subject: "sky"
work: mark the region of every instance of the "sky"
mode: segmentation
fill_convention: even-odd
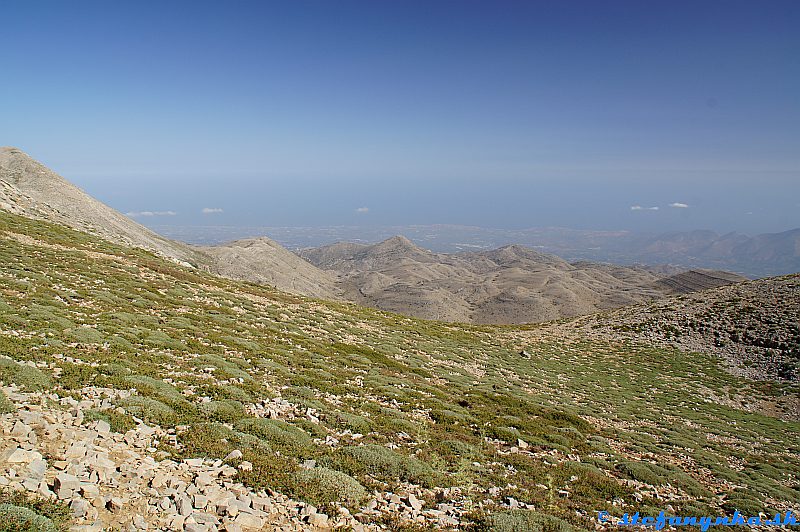
[[[108,204],[147,224],[280,226],[458,224],[500,228],[560,227],[661,231],[703,229],[751,233],[783,231],[800,225],[800,1],[719,1],[404,1],[161,2],[29,1],[4,4],[0,48],[0,145],[17,146]]]

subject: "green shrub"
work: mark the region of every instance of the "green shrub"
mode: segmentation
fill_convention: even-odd
[[[335,424],[345,429],[349,429],[353,433],[359,433],[364,434],[369,433],[372,429],[372,425],[369,419],[363,416],[346,412],[336,412],[332,417]],[[325,421],[328,421],[327,416]]]
[[[588,446],[591,451],[609,454],[613,454],[613,450],[608,444],[606,439],[598,436],[592,436],[587,439]]]
[[[246,415],[243,405],[239,401],[225,400],[213,401],[199,405],[200,414],[211,421],[232,423]]]
[[[523,438],[521,433],[516,428],[510,427],[489,427],[487,434],[489,437],[510,443],[516,444],[517,440]]]
[[[109,346],[118,350],[125,351],[134,351],[134,346],[131,342],[124,338],[120,336],[115,335],[108,338]]]
[[[186,457],[211,457],[223,459],[235,448],[243,452],[243,459],[252,463],[254,469],[238,471],[237,480],[256,490],[269,488],[297,497],[304,495],[296,491],[297,484],[296,475],[298,466],[296,459],[276,454],[265,441],[253,435],[228,428],[218,423],[195,423],[187,430],[177,435],[184,447],[181,456]]]
[[[19,363],[11,359],[4,357],[0,357],[0,381],[10,384],[13,383],[29,391],[40,391],[45,389],[49,389],[52,385],[50,377],[49,377],[37,368],[24,364]]]
[[[170,349],[181,350],[186,349],[186,345],[181,342],[181,341],[174,339],[164,332],[159,330],[149,331],[144,338],[144,343],[157,348],[164,349]]]
[[[470,424],[470,417],[464,414],[447,409],[435,409],[430,412],[431,418],[438,424]]]
[[[656,486],[660,485],[669,484],[682,489],[688,494],[694,497],[700,497],[709,496],[711,493],[692,477],[680,469],[674,466],[664,467],[645,462],[635,462],[625,461],[616,465],[615,469],[626,477],[648,484]]]
[[[152,377],[143,375],[131,375],[123,378],[124,382],[137,390],[140,394],[155,397],[163,401],[174,403],[186,402],[186,400],[176,388],[168,383]]]
[[[455,461],[462,459],[473,461],[478,461],[483,459],[482,454],[478,448],[466,442],[457,440],[447,440],[441,442],[435,447],[437,451],[443,458]]]
[[[148,422],[155,423],[161,425],[173,425],[177,420],[177,416],[174,410],[169,406],[155,399],[139,396],[134,396],[129,398],[121,400],[118,405],[123,407],[127,412]]]
[[[727,500],[721,505],[724,509],[731,513],[738,510],[742,515],[751,516],[758,515],[758,514],[767,510],[766,506],[761,501],[754,497],[741,496]]]
[[[96,369],[88,365],[71,364],[67,363],[60,366],[62,371],[58,378],[58,383],[61,388],[68,390],[78,389],[92,383],[97,374]]]
[[[192,457],[210,457],[223,458],[234,449],[238,449],[243,452],[251,451],[263,455],[272,455],[272,451],[266,443],[255,436],[230,429],[219,423],[197,423],[192,425],[191,429],[180,435],[180,440],[185,448],[184,455]]]
[[[229,384],[225,384],[223,385],[208,385],[197,388],[197,394],[211,397],[213,399],[219,399],[217,400],[228,399],[243,403],[247,403],[252,401],[252,395],[245,390],[237,386]]]
[[[614,479],[608,476],[594,466],[586,463],[568,462],[564,462],[561,468],[565,478],[568,475],[574,475],[579,478],[572,483],[572,490],[581,497],[595,500],[608,500],[614,497],[627,497],[628,493],[624,487]]]
[[[247,380],[251,380],[251,376],[232,361],[227,360],[215,355],[206,354],[199,356],[192,361],[193,365],[198,368],[214,367],[219,373],[215,374],[219,378],[241,378]]]
[[[101,344],[104,340],[104,336],[96,329],[89,327],[77,327],[75,328],[66,330],[65,334],[68,342],[69,341],[85,344]]]
[[[136,424],[130,414],[122,414],[113,410],[104,410],[92,409],[85,412],[84,417],[84,421],[88,423],[97,420],[102,420],[108,422],[112,431],[122,433],[135,428]]]
[[[309,470],[300,470],[297,474],[298,486],[310,501],[318,505],[334,502],[338,502],[351,508],[357,507],[369,497],[366,489],[354,478],[342,472],[324,467],[317,467]]]
[[[57,528],[54,522],[50,519],[37,513],[29,508],[8,504],[0,504],[0,532],[57,532]]]
[[[71,519],[72,513],[66,505],[60,502],[56,502],[26,493],[21,491],[15,492],[0,488],[0,532],[52,532],[66,530],[66,525]]]
[[[9,413],[15,411],[15,407],[13,403],[8,399],[4,393],[0,389],[0,414]]]
[[[668,472],[662,468],[654,464],[650,464],[645,462],[637,462],[625,461],[616,465],[615,469],[626,477],[637,481],[656,486],[663,484],[669,481]]]
[[[302,418],[296,418],[292,421],[292,425],[302,430],[308,434],[313,438],[317,438],[324,439],[329,434],[322,423],[315,423],[308,419]]]
[[[501,512],[490,516],[487,520],[488,529],[494,532],[578,532],[578,529],[565,521],[556,517],[540,513],[530,510],[509,510],[511,511]]]
[[[242,432],[256,436],[265,441],[272,447],[296,456],[303,453],[312,443],[312,438],[304,431],[284,421],[259,418],[246,418],[238,421],[235,425],[236,429]]]
[[[114,376],[123,376],[130,375],[131,369],[121,364],[115,363],[109,363],[101,365],[98,369],[98,372],[105,375]]]
[[[343,467],[352,474],[368,474],[382,480],[389,481],[401,480],[428,486],[433,485],[434,472],[431,466],[419,460],[401,455],[390,449],[377,445],[365,445],[345,447],[340,452],[344,460]]]

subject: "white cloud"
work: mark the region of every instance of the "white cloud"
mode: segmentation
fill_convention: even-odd
[[[651,211],[658,211],[660,207],[656,206],[648,207],[643,207],[639,205],[635,205],[630,207],[630,210],[635,211],[644,211],[642,210]]]
[[[126,215],[130,217],[142,217],[165,216],[174,216],[178,213],[171,211],[137,211],[127,212]]]
[[[225,211],[221,208],[214,208],[204,207],[201,212],[204,214],[215,214],[222,213]]]
[[[671,207],[674,208],[689,208],[689,205],[684,203],[675,202],[668,205]]]
[[[369,212],[369,208],[367,207],[360,207],[355,209],[355,212],[360,214],[364,214]]]

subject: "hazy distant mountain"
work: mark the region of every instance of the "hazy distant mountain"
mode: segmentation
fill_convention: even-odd
[[[343,243],[300,251],[299,254],[318,267],[338,274],[340,287],[347,298],[364,305],[430,319],[483,323],[514,323],[535,322],[589,313],[659,298],[667,294],[734,282],[743,278],[723,272],[715,276],[696,272],[692,275],[669,277],[676,270],[617,266],[584,262],[572,264],[558,257],[518,245],[505,246],[494,250],[453,254],[435,253],[417,246],[405,237],[396,236],[374,245]]]
[[[670,264],[683,268],[720,269],[737,272],[751,278],[800,272],[800,228],[783,232],[750,236],[737,233],[720,234],[712,231],[693,231],[650,234],[622,231],[583,230],[552,227],[512,230],[453,225],[413,225],[381,227],[340,226],[326,227],[193,227],[155,226],[160,233],[184,241],[205,244],[215,244],[250,236],[267,235],[290,249],[302,249],[327,245],[339,241],[358,242],[366,244],[382,241],[396,234],[404,234],[417,245],[436,252],[449,253],[476,250],[489,250],[511,244],[517,244],[558,256],[570,261],[584,260],[625,264]]]
[[[752,237],[736,233],[722,235],[709,231],[701,231],[674,233],[636,239],[631,243],[618,247],[617,256],[636,254],[639,259],[645,262],[671,262],[690,266],[697,265],[722,268],[740,271],[754,277],[799,272],[800,268],[800,228],[778,233],[756,235]]]

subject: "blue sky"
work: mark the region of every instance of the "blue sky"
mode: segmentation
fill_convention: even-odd
[[[580,228],[666,230],[704,228],[750,232],[779,231],[800,225],[800,1],[528,2],[414,1],[234,2],[47,2],[31,0],[4,5],[0,49],[0,145],[16,145],[116,208],[154,224],[293,225],[460,223],[493,227],[563,226]]]

